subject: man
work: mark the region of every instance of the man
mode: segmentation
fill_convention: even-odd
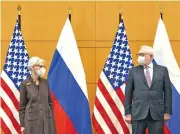
[[[172,115],[172,90],[167,68],[162,66],[156,65],[152,63],[153,57],[153,51],[152,47],[146,46],[142,46],[139,51],[138,56],[138,61],[139,65],[130,69],[129,73],[128,80],[125,91],[125,119],[128,124],[132,123],[132,133],[135,134],[145,134],[145,131],[147,127],[149,131],[149,134],[163,134],[163,129],[164,121],[168,121],[170,118],[171,113]]]

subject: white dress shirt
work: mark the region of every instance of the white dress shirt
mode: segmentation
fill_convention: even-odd
[[[148,65],[148,69],[150,73],[151,80],[152,82],[153,74],[153,63],[152,62]],[[146,77],[146,68],[144,66],[144,73]]]

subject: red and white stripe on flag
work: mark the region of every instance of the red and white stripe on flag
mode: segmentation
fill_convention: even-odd
[[[127,37],[124,24],[123,19],[121,19],[114,41],[111,51],[107,59],[103,69],[100,75],[99,81],[98,81],[95,101],[93,114],[92,118],[93,124],[95,129],[98,134],[130,134],[131,132],[131,126],[126,123],[124,119],[124,107],[125,83],[127,79],[129,71],[129,69],[133,66],[131,53],[130,51]]]
[[[27,67],[29,58],[20,29],[19,25],[18,20],[17,20],[9,47],[7,52],[6,59],[3,70],[2,71],[0,79],[1,81],[0,92],[0,96],[1,102],[0,111],[1,127],[5,134],[18,134],[20,133],[20,129],[19,112],[18,114],[19,106],[19,95],[20,97],[19,89],[21,82],[25,79],[26,79],[29,74],[29,71]]]

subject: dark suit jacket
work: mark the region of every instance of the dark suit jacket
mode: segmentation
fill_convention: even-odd
[[[146,118],[149,111],[150,110],[151,117],[155,120],[163,120],[164,114],[165,113],[172,114],[172,90],[167,68],[162,66],[157,65],[153,65],[153,76],[150,88],[149,88],[145,77],[144,70],[143,66],[139,65],[130,69],[128,78],[128,82],[126,86],[125,93],[125,115],[130,114],[132,115],[132,119],[135,120],[139,120],[144,119]]]
[[[28,134],[39,134],[43,133],[44,134],[44,132],[48,134],[55,134],[55,126],[53,114],[52,103],[51,95],[49,91],[49,85],[47,80],[42,78],[40,78],[39,90],[34,81],[33,80],[30,76],[29,78],[22,82],[20,86],[20,107],[19,112],[20,122],[21,126],[25,127],[25,133]]]

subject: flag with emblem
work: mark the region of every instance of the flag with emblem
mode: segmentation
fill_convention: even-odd
[[[129,70],[133,65],[131,54],[125,29],[124,23],[122,18],[118,27],[118,28],[114,41],[112,48],[101,73],[100,76],[99,80],[97,84],[97,88],[95,102],[93,114],[92,119],[94,127],[97,133],[116,134],[127,134],[131,133],[131,126],[130,126],[125,122],[124,117],[124,102],[125,88]]]
[[[18,134],[20,133],[20,129],[19,112],[18,114],[19,106],[19,98],[20,94],[19,91],[19,87],[22,81],[26,79],[29,74],[29,71],[27,67],[29,58],[23,38],[20,30],[19,21],[17,20],[9,47],[7,53],[5,62],[4,67],[2,71],[0,79],[1,79],[1,86],[0,90],[1,94],[0,93],[1,105],[0,109],[1,127],[5,134]]]

